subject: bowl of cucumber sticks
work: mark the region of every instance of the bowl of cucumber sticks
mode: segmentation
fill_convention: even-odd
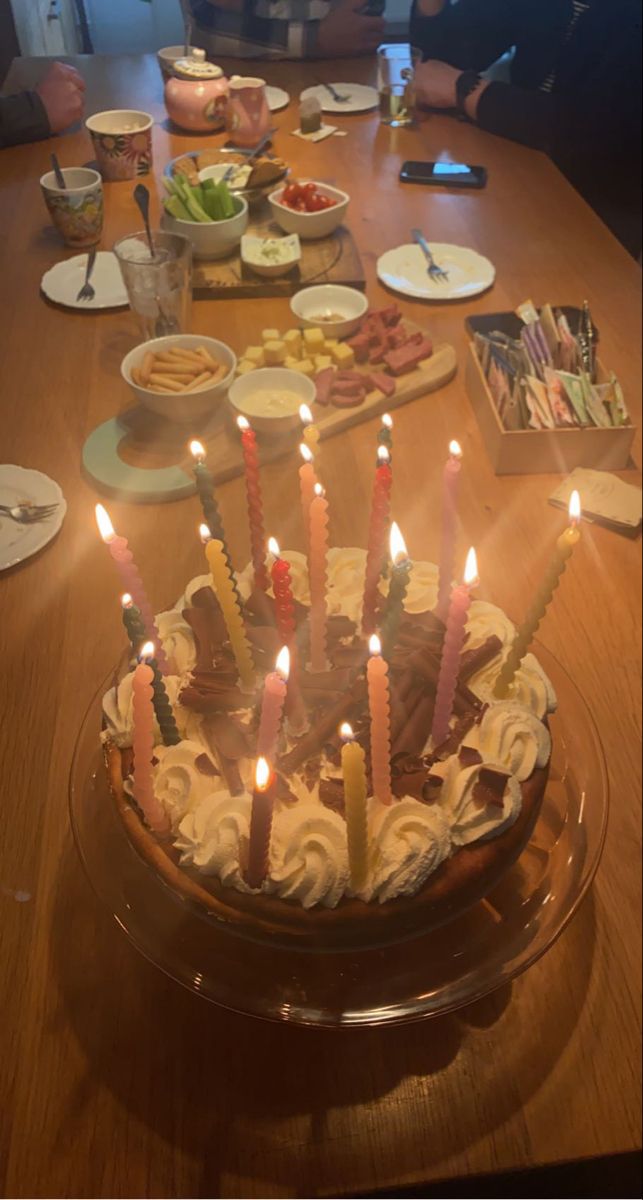
[[[248,224],[248,203],[243,197],[231,192],[224,180],[206,179],[198,184],[190,183],[184,175],[177,173],[164,179],[166,194],[163,201],[162,227],[169,231],[179,233],[189,238],[195,259],[218,259],[226,257],[237,249]]]

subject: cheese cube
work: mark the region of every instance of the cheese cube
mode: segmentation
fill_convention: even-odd
[[[248,360],[243,359],[237,363],[237,375],[244,375],[256,369],[256,364]]]
[[[267,329],[262,332],[262,340],[264,344],[268,341],[274,341],[279,340],[279,331],[274,329]]]
[[[325,342],[325,349],[324,347],[326,353],[331,353],[334,348],[339,345],[339,339],[326,339]]]
[[[243,358],[246,361],[252,362],[258,367],[263,367],[265,360],[264,350],[263,346],[248,346],[245,351]]]
[[[283,362],[283,366],[288,369],[297,369],[299,365],[300,361],[298,358],[288,355],[287,355]]]
[[[294,358],[298,358],[301,356],[302,342],[302,335],[300,329],[291,329],[285,333],[283,340],[287,348],[288,355]]]
[[[309,358],[304,358],[296,363],[294,369],[307,376],[315,374],[316,369],[313,361]]]
[[[332,359],[330,355],[320,354],[314,356],[314,362],[316,370],[319,371],[326,369],[332,366]]]
[[[341,368],[350,368],[354,367],[355,357],[353,349],[345,343],[340,343],[332,349],[332,357],[335,364]]]
[[[303,332],[305,350],[310,353],[323,353],[325,342],[324,334],[322,330],[318,328],[306,328]]]
[[[283,341],[276,339],[272,339],[264,342],[264,357],[266,366],[279,365],[283,363],[287,354],[285,345]]]

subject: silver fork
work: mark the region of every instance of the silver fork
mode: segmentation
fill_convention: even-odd
[[[350,101],[351,97],[347,95],[342,95],[335,89],[333,85],[321,80],[317,80],[318,84],[326,89],[337,103],[346,103]]]
[[[44,505],[37,505],[29,503],[23,503],[12,506],[0,504],[0,515],[4,515],[20,524],[29,524],[36,523],[49,517],[56,511],[59,504],[55,503]]]
[[[428,262],[428,273],[431,278],[439,282],[444,282],[448,281],[449,276],[447,272],[436,263],[427,241],[419,229],[412,229],[411,234],[412,238],[421,248]]]
[[[88,302],[95,298],[95,290],[89,281],[94,267],[97,251],[95,247],[90,250],[88,255],[86,269],[84,284],[79,291],[76,298],[77,301]]]

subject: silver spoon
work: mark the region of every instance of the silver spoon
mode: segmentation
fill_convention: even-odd
[[[60,189],[66,190],[66,185],[63,173],[56,154],[52,152],[50,158],[55,175],[57,184]]]

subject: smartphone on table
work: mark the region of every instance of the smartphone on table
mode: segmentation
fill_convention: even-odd
[[[460,163],[407,161],[402,166],[399,177],[401,182],[406,182],[447,187],[475,188],[479,189],[484,187],[487,181],[487,172],[483,166]]]

